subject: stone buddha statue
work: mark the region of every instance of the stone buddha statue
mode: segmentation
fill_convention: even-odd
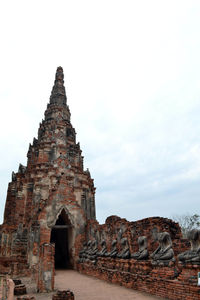
[[[147,244],[147,240],[146,236],[140,236],[138,239],[139,251],[135,253],[132,254],[131,257],[138,260],[143,260],[148,259],[149,253],[148,254]]]
[[[92,242],[90,239],[87,243],[87,246],[84,253],[82,254],[83,260],[89,259],[88,258],[89,254],[91,250],[91,246]]]
[[[117,248],[116,244],[117,246],[117,240],[113,240],[111,246],[111,251],[110,252],[106,252],[105,255],[107,257],[115,258],[116,257],[118,252]]]
[[[101,249],[98,253],[97,251],[97,256],[101,257],[105,256],[105,255],[107,251],[106,241],[104,239],[101,243]]]
[[[151,254],[152,262],[152,264],[158,264],[156,265],[163,264],[167,264],[171,261],[175,261],[174,254],[174,252],[172,248],[172,243],[171,238],[168,232],[162,232],[158,234],[158,239],[159,245],[157,249]]]
[[[195,263],[200,264],[200,230],[194,229],[190,231],[189,231],[187,235],[188,240],[190,241],[191,249],[184,252],[178,255],[178,260],[183,263]]]
[[[117,253],[117,257],[120,258],[125,259],[130,258],[130,251],[129,247],[128,240],[127,238],[122,238],[121,240],[122,250],[118,255]]]
[[[89,253],[88,258],[93,261],[95,261],[97,257],[98,248],[98,244],[96,240],[95,239],[92,243],[91,247],[91,251]]]
[[[87,243],[85,242],[84,241],[82,250],[80,250],[79,255],[79,262],[83,262],[84,258],[84,255],[87,248]]]

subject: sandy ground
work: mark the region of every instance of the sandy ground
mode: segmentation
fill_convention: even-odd
[[[105,282],[96,278],[81,274],[73,270],[57,270],[55,278],[55,289],[61,290],[65,290],[69,289],[73,292],[75,296],[75,300],[136,300],[134,299],[143,300],[164,299],[129,289],[116,285]],[[28,294],[35,296],[36,300],[48,300],[52,299],[52,295],[56,292],[52,293],[38,294],[34,293],[34,285],[29,282],[25,279],[22,279],[23,283],[25,283],[28,290]]]

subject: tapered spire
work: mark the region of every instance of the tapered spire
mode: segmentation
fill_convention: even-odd
[[[67,98],[66,95],[64,84],[64,76],[62,67],[58,67],[56,73],[54,85],[52,89],[51,95],[50,98],[50,104],[65,105],[66,105]]]

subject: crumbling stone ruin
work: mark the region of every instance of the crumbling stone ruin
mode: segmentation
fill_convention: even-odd
[[[100,225],[96,220],[95,213],[95,189],[93,180],[88,169],[84,171],[83,158],[79,143],[76,142],[76,133],[70,122],[70,114],[64,84],[64,77],[62,68],[58,67],[49,103],[45,112],[45,116],[39,127],[37,139],[33,138],[33,143],[29,145],[27,166],[20,165],[17,173],[12,172],[12,181],[9,183],[3,223],[0,227],[0,273],[8,273],[14,276],[28,276],[36,283],[38,292],[46,292],[54,290],[54,277],[56,268],[73,268],[82,273],[94,276],[107,281],[174,300],[189,299],[200,299],[200,289],[197,285],[197,274],[200,270],[200,230],[194,230],[189,233],[187,240],[182,238],[181,231],[178,224],[169,219],[156,217],[148,218],[134,222],[129,222],[116,216],[107,217],[105,224]],[[60,292],[54,295],[54,299],[73,299],[74,295],[70,291]],[[22,291],[20,284],[16,291]],[[28,299],[28,295],[19,298]]]
[[[9,184],[8,189],[4,215],[4,221],[0,228],[0,266],[1,272],[8,272],[12,274],[35,274],[39,283],[38,290],[50,290],[53,288],[54,268],[54,252],[55,254],[55,267],[74,267],[76,243],[78,243],[80,235],[84,233],[87,222],[89,220],[95,219],[95,188],[89,170],[84,170],[83,163],[83,158],[79,143],[76,142],[76,133],[70,122],[70,112],[65,91],[63,70],[60,66],[57,70],[55,81],[51,94],[49,103],[45,112],[45,117],[40,124],[38,132],[38,138],[33,138],[33,143],[29,145],[27,156],[27,166],[20,165],[17,173],[12,172],[12,180]]]
[[[134,222],[129,222],[116,216],[107,217],[105,224],[99,225],[97,221],[92,220],[88,222],[84,243],[77,260],[76,268],[79,272],[105,280],[112,283],[117,283],[126,287],[150,293],[155,295],[174,300],[191,299],[200,299],[200,288],[197,284],[197,276],[200,271],[200,249],[200,230],[192,230],[188,236],[190,243],[182,238],[181,230],[178,224],[169,219],[156,217],[152,218],[148,218]],[[95,261],[87,255],[91,248],[93,240],[99,249],[96,253]],[[188,249],[191,244],[191,250]]]
[[[183,263],[196,263],[200,265],[200,230],[194,229],[190,231],[189,230],[187,238],[190,241],[191,249],[179,254],[178,257],[179,261]]]
[[[13,280],[15,285],[14,291],[14,295],[19,296],[19,295],[23,295],[27,294],[26,287],[21,281],[20,279],[15,279]]]
[[[75,299],[74,296],[73,292],[72,292],[69,290],[65,291],[57,291],[57,293],[56,294],[52,296],[52,300],[73,300]]]
[[[21,296],[17,297],[17,300],[36,300],[35,297],[27,295],[23,296]]]

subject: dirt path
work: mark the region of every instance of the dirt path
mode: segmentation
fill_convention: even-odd
[[[155,299],[164,300],[163,298],[160,298],[136,291],[112,284],[106,282],[89,276],[83,275],[73,270],[60,270],[56,271],[55,284],[55,288],[61,290],[65,290],[69,289],[73,292],[75,296],[75,300],[151,300]],[[33,294],[37,300],[48,300],[52,299],[52,293],[47,294]]]

